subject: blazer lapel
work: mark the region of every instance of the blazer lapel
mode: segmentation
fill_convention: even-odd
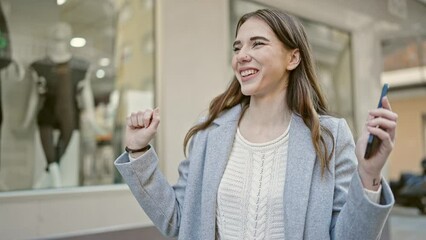
[[[215,236],[216,218],[216,205],[218,188],[229,158],[237,128],[238,121],[240,113],[240,107],[235,107],[215,122],[218,126],[214,129],[210,131],[207,141],[207,146],[205,160],[205,165],[203,174],[202,191],[202,198],[201,200],[202,206],[203,236]],[[210,224],[204,224],[208,222]]]
[[[292,120],[289,132],[289,141],[286,173],[284,195],[284,215],[285,237],[287,239],[303,239],[304,229],[310,191],[312,176],[316,158],[316,154],[312,142],[311,133],[309,129],[298,115],[293,114]]]

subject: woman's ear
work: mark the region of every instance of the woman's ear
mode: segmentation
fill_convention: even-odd
[[[290,55],[290,60],[287,66],[287,70],[289,70],[290,71],[295,69],[299,64],[301,60],[300,52],[298,48],[297,49],[291,50]]]

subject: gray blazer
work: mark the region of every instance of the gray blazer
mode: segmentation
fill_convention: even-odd
[[[344,240],[357,239],[363,240],[378,239],[394,201],[393,196],[387,183],[383,180],[380,204],[372,203],[365,194],[358,174],[356,174],[357,163],[353,138],[345,120],[326,116],[321,117],[321,124],[329,128],[335,137],[335,151],[330,163],[330,168],[322,178],[320,165],[317,159],[311,139],[310,131],[299,116],[293,113],[289,135],[288,158],[283,201],[284,205],[285,240],[302,239],[340,239]],[[190,144],[188,158],[180,163],[179,170],[180,177],[174,186],[170,186],[158,168],[158,158],[153,148],[147,151],[140,159],[130,162],[127,153],[122,154],[114,163],[124,178],[139,203],[156,226],[163,234],[181,239],[214,240],[216,231],[216,200],[218,188],[228,160],[233,143],[242,107],[238,105],[217,118],[209,128],[198,132],[193,138]]]

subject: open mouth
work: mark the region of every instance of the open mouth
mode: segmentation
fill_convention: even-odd
[[[240,72],[240,75],[243,77],[247,77],[255,74],[259,71],[258,70],[252,69],[247,69],[249,70],[244,70]]]

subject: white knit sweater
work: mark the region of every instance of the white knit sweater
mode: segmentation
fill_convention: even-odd
[[[273,141],[259,144],[251,143],[245,139],[238,130],[235,138],[230,157],[220,184],[217,197],[217,235],[218,239],[284,239],[283,199],[285,174],[286,170],[288,139],[288,128],[283,134]]]

